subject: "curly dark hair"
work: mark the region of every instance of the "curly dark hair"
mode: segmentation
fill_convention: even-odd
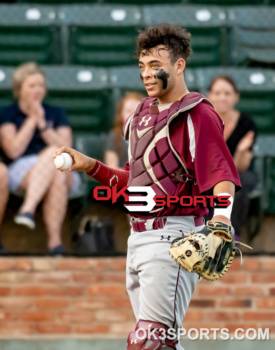
[[[171,58],[171,62],[174,63],[180,58],[187,60],[192,52],[191,46],[190,42],[191,34],[181,27],[176,25],[172,25],[168,23],[162,23],[155,26],[150,27],[143,31],[140,31],[137,40],[137,49],[134,56],[137,60],[141,55],[145,55],[149,53],[151,49],[159,45],[164,45],[169,52]]]

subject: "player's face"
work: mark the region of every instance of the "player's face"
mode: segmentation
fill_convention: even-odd
[[[224,114],[229,112],[234,109],[235,104],[239,101],[239,96],[235,91],[232,85],[226,81],[222,79],[218,79],[213,85],[211,90],[208,95],[208,96],[210,100],[213,104],[218,113]]]
[[[46,92],[46,88],[44,76],[42,74],[36,73],[38,74],[34,74],[27,76],[23,83],[21,87],[20,94],[20,99],[30,102],[42,102],[45,96]]]
[[[139,66],[141,74],[141,78],[149,97],[160,97],[168,93],[173,87],[175,83],[175,70],[174,66],[171,62],[170,54],[163,45],[159,45],[149,51],[145,52],[141,52],[139,60]]]
[[[141,100],[133,99],[135,98],[130,98],[126,100],[123,106],[122,113],[122,118],[123,124],[129,116],[133,113],[134,113],[140,101]]]

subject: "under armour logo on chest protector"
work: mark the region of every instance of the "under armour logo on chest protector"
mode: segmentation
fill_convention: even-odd
[[[157,122],[158,115],[152,115],[148,114],[144,116],[143,116],[137,124],[137,135],[138,139],[139,139],[150,130],[152,129]]]
[[[144,125],[142,124],[144,123],[145,128],[149,123],[149,122],[152,118],[151,116],[147,115],[145,115],[145,117],[144,115],[139,123],[140,126]]]

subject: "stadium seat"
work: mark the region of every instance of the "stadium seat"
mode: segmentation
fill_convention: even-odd
[[[191,40],[193,51],[189,65],[190,67],[201,66],[216,66],[227,63],[226,52],[227,49],[225,39],[227,19],[225,10],[223,8],[215,7],[209,7],[205,8],[194,6],[180,6],[174,5],[167,6],[144,6],[144,21],[146,25],[151,25],[154,23],[167,22],[180,25],[190,31],[192,36]]]
[[[77,150],[82,153],[88,156],[96,159],[100,161],[103,161],[107,140],[107,134],[101,133],[97,134],[81,135],[77,135],[74,139],[74,143]]]
[[[114,106],[118,103],[120,99],[126,92],[131,91],[137,91],[143,93],[146,97],[147,95],[146,91],[141,81],[140,76],[140,71],[136,64],[135,66],[130,66],[110,68],[109,70],[110,82],[113,94],[113,104]]]
[[[275,136],[274,135],[270,136],[262,136],[258,138],[256,144],[254,148],[256,157],[260,158],[260,157],[264,159],[265,167],[264,165],[265,170],[264,175],[264,187],[265,185],[264,194],[265,192],[264,199],[264,209],[270,213],[275,214]]]
[[[133,63],[133,54],[135,47],[135,37],[140,26],[141,22],[141,10],[136,6],[125,6],[121,5],[111,6],[80,6],[72,6],[59,7],[59,17],[67,30],[67,42],[68,52],[67,61],[72,64],[106,66],[114,66],[125,65]]]
[[[108,75],[105,69],[99,68],[87,68],[65,67],[44,67],[49,91],[46,101],[54,105],[62,107],[66,110],[74,132],[79,133],[96,133],[109,130],[112,125],[113,110],[111,104],[111,92],[108,86]]]
[[[231,76],[237,84],[240,94],[240,101],[237,107],[239,110],[248,114],[252,117],[256,124],[260,134],[270,134],[275,133],[275,102],[274,98],[275,78],[275,72],[271,70],[256,69],[248,68],[225,68],[212,68],[198,69],[196,70],[198,84],[201,91],[206,94],[211,81],[216,75],[225,74]]]
[[[135,0],[103,0],[103,3],[106,3],[114,5],[115,4],[135,5],[138,3],[138,5],[152,5],[157,4],[155,5],[166,4],[182,3],[182,0],[139,0],[138,2]]]
[[[127,5],[137,5],[137,1],[135,0],[57,0],[19,0],[16,2],[30,3],[57,4],[88,4],[95,3],[102,4],[102,3],[114,5],[120,4]],[[139,0],[138,3],[139,5],[152,4],[159,4],[176,3],[180,3],[183,1],[181,0]]]
[[[13,102],[12,91],[12,80],[13,68],[5,67],[0,67],[0,108],[5,107],[12,103]]]
[[[264,4],[266,0],[183,0],[184,2],[189,3],[195,4],[210,5],[228,6],[241,5],[259,5]]]
[[[19,64],[28,61],[34,61],[41,64],[61,63],[60,29],[57,20],[57,16],[54,7],[48,6],[37,6],[33,7],[25,5],[0,5],[0,64],[10,66]]]
[[[229,25],[233,27],[231,34],[232,50],[231,49],[232,62],[235,64],[239,64],[253,66],[266,66],[275,65],[275,42],[274,38],[275,34],[275,7],[248,7],[237,7],[229,8],[228,12],[229,16]]]
[[[17,0],[17,2],[21,3],[38,4],[50,4],[54,5],[67,4],[87,3],[91,4],[92,3],[96,3],[101,1],[99,0],[57,0],[59,1],[55,0]]]

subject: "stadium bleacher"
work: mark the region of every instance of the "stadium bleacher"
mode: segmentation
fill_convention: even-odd
[[[61,106],[66,110],[71,124],[75,133],[83,134],[84,133],[90,133],[107,132],[112,126],[112,114],[111,93],[108,82],[108,75],[105,69],[101,68],[84,68],[68,66],[61,67],[43,67],[47,78],[49,92],[46,101],[54,105]]]
[[[135,40],[138,30],[147,25],[164,21],[181,25],[185,27],[192,32],[192,44],[194,52],[189,65],[194,67],[226,65],[242,65],[263,66],[267,64],[271,65],[275,63],[274,20],[275,8],[266,6],[240,6],[236,7],[175,5],[141,6],[115,5],[81,5],[47,6],[31,5],[0,5],[0,65],[14,66],[26,60],[33,60],[41,64],[68,64],[110,66],[120,66],[132,64]]]
[[[138,5],[159,4],[172,4],[176,3],[187,4],[212,5],[232,6],[235,5],[271,5],[275,3],[275,0],[140,0]],[[63,3],[67,4],[74,3],[72,4],[80,3],[78,4],[84,3],[93,4],[91,3],[105,4],[105,3],[114,5],[119,4],[124,4],[135,5],[138,3],[134,0],[59,0],[58,5]],[[6,2],[28,3],[31,4],[56,4],[57,2],[56,0],[14,0],[7,1]]]
[[[268,4],[268,1],[270,0],[187,0],[186,2],[188,3],[206,5],[220,5],[225,6],[244,5],[259,5]]]
[[[0,5],[0,63],[7,80],[1,79],[0,107],[11,101],[11,94],[3,87],[10,78],[10,71],[8,67],[30,60],[46,65],[51,86],[48,100],[53,103],[63,105],[67,111],[76,132],[107,131],[113,123],[110,115],[114,102],[127,89],[143,90],[139,78],[138,69],[134,70],[124,66],[134,63],[132,56],[134,49],[135,37],[139,29],[151,24],[166,21],[187,27],[192,32],[192,44],[194,52],[187,67],[197,67],[196,72],[190,75],[189,86],[204,92],[210,76],[227,71],[236,79],[241,93],[240,109],[252,115],[257,123],[260,133],[274,133],[274,101],[273,97],[274,81],[272,70],[239,70],[227,66],[231,64],[245,67],[249,63],[260,68],[263,63],[275,63],[274,20],[275,8],[264,6],[244,6],[236,7],[176,5],[140,6],[114,5],[72,5],[48,6],[47,5]],[[103,74],[104,82],[97,79],[102,72],[90,66],[110,67],[110,71]],[[87,66],[82,73],[75,68],[67,68],[67,64]],[[93,77],[90,81],[86,81],[90,73]],[[79,82],[77,74],[85,81]],[[204,1],[208,4],[214,1]]]
[[[274,214],[275,212],[275,159],[275,135],[268,135],[266,136],[259,136],[257,139],[256,144],[254,148],[254,152],[256,157],[260,162],[258,167],[257,173],[261,173],[260,180],[262,184],[263,193],[262,204],[262,210]]]
[[[275,7],[263,7],[261,8],[244,6],[244,7],[229,8],[228,13],[228,23],[230,28],[232,28],[231,33],[231,51],[232,63],[237,64],[257,66],[262,65],[271,64],[275,62],[275,20],[274,22],[275,14]]]
[[[60,33],[61,27],[57,20],[57,14],[54,7],[48,6],[35,6],[35,8],[25,5],[0,5],[0,65],[14,66],[24,62],[32,60],[42,64],[55,64],[62,63],[61,54],[61,35]]]
[[[274,17],[275,13],[275,8],[268,6],[238,6],[238,7],[179,5],[169,3],[169,5],[145,6],[117,5],[66,5],[62,6],[40,5],[0,5],[0,65],[14,66],[27,60],[33,60],[41,64],[67,64],[109,66],[121,66],[133,64],[133,53],[135,45],[135,37],[140,29],[150,24],[165,21],[181,25],[191,31],[192,37],[193,55],[189,64],[190,67],[239,65],[244,66],[263,66],[273,67],[275,60],[275,43],[274,39],[275,27]]]
[[[89,65],[106,66],[125,65],[134,63],[133,58],[133,54],[135,46],[135,38],[141,25],[142,14],[140,8],[136,6],[125,6],[121,7],[103,6],[78,6],[65,6],[59,8],[59,17],[64,25],[66,33],[63,38],[67,41],[68,59],[68,63],[74,64]]]

